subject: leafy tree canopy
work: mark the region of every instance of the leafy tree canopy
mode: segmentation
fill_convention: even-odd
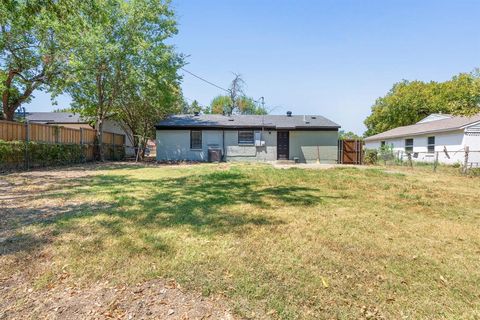
[[[133,143],[138,143],[138,139],[150,138],[156,122],[170,113],[179,110],[179,98],[181,94],[177,70],[183,63],[183,57],[175,52],[174,48],[165,42],[177,33],[175,17],[168,1],[158,0],[91,0],[89,4],[78,9],[81,13],[76,16],[77,33],[71,32],[68,40],[71,45],[71,55],[68,61],[68,68],[65,77],[59,79],[59,92],[66,92],[72,97],[74,109],[86,116],[94,118],[98,137],[98,141],[102,141],[103,125],[105,118],[115,117],[131,130]],[[103,158],[102,149],[100,147],[100,158]]]
[[[223,114],[227,115],[232,114],[241,114],[260,115],[269,113],[264,107],[259,105],[253,98],[247,96],[244,91],[245,82],[240,74],[234,74],[234,78],[232,81],[228,90],[229,95],[220,95],[215,97],[210,104],[210,106],[205,109],[205,113],[218,114]]]
[[[204,109],[199,103],[197,100],[193,100],[191,104],[189,104],[185,100],[182,106],[182,111],[181,109],[182,114],[190,114],[199,113],[203,111],[204,111]]]
[[[435,82],[409,81],[405,80],[401,82],[394,84],[391,90],[383,97],[378,98],[371,109],[371,113],[364,122],[367,128],[367,130],[364,135],[369,136],[379,133],[401,126],[410,125],[415,123],[433,113],[446,113],[456,115],[472,115],[480,112],[480,74],[478,69],[470,73],[462,73],[445,82]]]
[[[258,105],[253,98],[245,96],[241,96],[236,99],[235,107],[232,108],[233,103],[231,97],[227,95],[219,95],[213,99],[209,107],[205,111],[205,113],[218,114],[231,114],[233,113],[249,115],[263,115],[268,113],[266,109]],[[233,110],[233,112],[229,112],[229,110]]]
[[[68,47],[64,46],[62,38],[70,29],[73,13],[72,8],[76,7],[76,0],[43,1],[39,0],[2,0],[0,4],[0,90],[2,101],[1,106],[2,112],[0,116],[8,120],[13,120],[14,111],[23,104],[30,101],[35,90],[42,90],[49,89],[53,79],[62,72],[68,53]]]
[[[347,140],[351,139],[356,140],[360,140],[364,139],[360,136],[350,131],[346,132],[344,130],[340,130],[339,133],[339,139],[343,140]]]

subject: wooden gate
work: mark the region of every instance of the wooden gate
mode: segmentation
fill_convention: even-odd
[[[363,164],[363,141],[359,140],[355,140],[338,140],[338,162],[344,164]]]

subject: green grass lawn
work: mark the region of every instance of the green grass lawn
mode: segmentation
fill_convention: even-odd
[[[59,280],[78,286],[87,286],[99,280],[115,283],[135,283],[154,278],[174,278],[186,289],[198,290],[207,295],[222,295],[239,316],[255,318],[308,319],[331,318],[347,319],[360,317],[406,319],[428,318],[475,319],[480,318],[480,179],[458,176],[454,174],[402,169],[398,172],[385,172],[380,169],[339,168],[326,170],[276,169],[266,165],[230,164],[205,165],[186,166],[115,167],[98,170],[94,175],[62,180],[36,196],[37,200],[51,199],[60,203],[52,217],[20,226],[13,224],[18,237],[46,237],[48,241],[38,241],[35,248],[48,254],[48,263],[39,261],[29,274],[37,290],[57,285]],[[7,253],[18,258],[30,255],[32,251],[23,248]],[[19,265],[13,258],[0,273],[5,274]]]

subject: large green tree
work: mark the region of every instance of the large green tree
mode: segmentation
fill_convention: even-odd
[[[70,31],[73,12],[72,8],[76,8],[79,1],[71,0],[45,1],[39,0],[1,0],[0,5],[0,92],[2,100],[1,106],[2,112],[0,117],[13,121],[14,113],[22,104],[30,101],[35,90],[47,90],[54,80],[61,75],[67,58],[69,48],[61,38]]]
[[[155,124],[170,114],[177,113],[181,110],[184,102],[182,96],[180,86],[180,79],[177,73],[178,68],[183,64],[182,57],[174,53],[172,48],[169,49],[165,48],[159,51],[151,51],[142,57],[145,63],[127,65],[122,72],[123,77],[120,87],[120,95],[114,109],[115,117],[125,128],[130,140],[134,142],[134,146],[145,146],[148,139],[154,138],[155,130]]]
[[[432,113],[447,113],[455,115],[472,115],[480,112],[480,79],[478,70],[471,73],[462,73],[445,82],[404,81],[394,84],[391,90],[383,97],[378,98],[372,108],[372,112],[364,122],[367,128],[364,136],[369,136],[392,129],[396,127],[414,124]]]
[[[157,97],[153,89],[161,84],[165,89],[171,85],[172,75],[180,65],[180,58],[166,42],[177,30],[173,12],[168,1],[156,0],[90,0],[91,5],[79,15],[80,34],[70,41],[74,43],[69,62],[68,76],[64,79],[63,88],[72,98],[74,108],[84,115],[94,118],[98,141],[102,141],[104,120],[108,117],[114,117],[119,110],[124,111],[127,105],[135,113],[142,108],[146,108],[147,94],[153,99]],[[104,160],[103,148],[100,148],[100,159]],[[134,96],[139,99],[136,104],[131,103]]]

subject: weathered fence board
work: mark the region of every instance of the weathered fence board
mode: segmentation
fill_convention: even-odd
[[[103,140],[101,144],[97,142],[96,130],[85,128],[76,129],[61,126],[36,123],[20,123],[0,120],[0,140],[7,141],[21,141],[32,142],[49,145],[73,145],[81,146],[83,150],[83,161],[93,161],[99,153],[100,145],[103,149],[106,160],[118,160],[123,158],[125,153],[125,135],[108,132],[103,132]],[[16,167],[21,165],[28,168],[30,163],[35,161],[29,154],[29,147],[25,147],[25,155],[20,159],[17,157],[7,160],[9,164],[17,163]]]
[[[26,136],[26,128],[25,124],[0,120],[0,140],[9,141],[21,140],[25,140]]]

